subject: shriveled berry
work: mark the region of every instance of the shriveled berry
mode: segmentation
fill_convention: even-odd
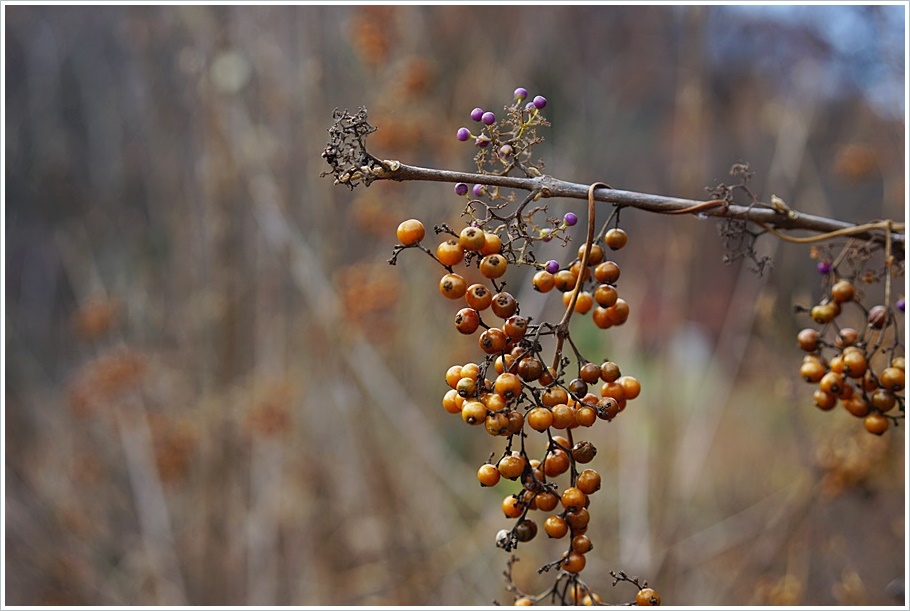
[[[571,451],[574,460],[578,463],[584,464],[590,462],[596,456],[597,450],[595,446],[589,441],[579,441],[573,446]]]
[[[488,433],[493,436],[500,436],[506,434],[509,423],[506,414],[499,412],[489,412],[484,423],[485,428]]]
[[[425,236],[425,228],[421,221],[414,219],[409,219],[402,222],[397,229],[397,237],[400,243],[406,246],[411,246],[420,242]]]

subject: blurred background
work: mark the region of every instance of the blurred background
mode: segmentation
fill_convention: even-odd
[[[518,85],[548,97],[546,141],[537,150],[549,174],[576,182],[605,181],[618,188],[701,199],[741,160],[755,171],[751,189],[766,202],[774,192],[798,210],[856,222],[905,216],[905,19],[903,6],[772,7],[440,6],[197,6],[5,6],[5,359],[5,603],[16,605],[402,605],[511,603],[501,576],[508,555],[493,546],[496,531],[508,525],[498,505],[512,487],[480,488],[473,473],[502,444],[441,409],[446,367],[479,359],[475,343],[452,329],[453,307],[437,294],[438,266],[411,250],[389,267],[397,223],[408,217],[457,224],[462,205],[448,184],[376,184],[352,192],[319,175],[333,109],[367,107],[377,131],[367,143],[374,156],[419,165],[471,171],[473,148],[453,138],[473,107],[500,110]],[[791,310],[821,297],[821,284],[808,248],[765,239],[757,247],[775,263],[760,277],[743,261],[726,264],[715,221],[629,212],[621,216],[631,241],[614,257],[623,270],[618,289],[633,309],[628,324],[602,333],[580,317],[572,330],[590,360],[610,358],[643,383],[643,392],[618,419],[587,430],[604,483],[592,506],[592,551],[583,577],[608,603],[633,600],[634,587],[611,584],[610,569],[642,576],[673,605],[874,605],[902,603],[905,566],[905,434],[902,427],[875,438],[842,408],[825,414],[812,405],[812,388],[800,380],[796,333],[809,322]],[[563,548],[542,535],[520,548],[515,578],[529,592],[547,587],[534,570]],[[563,305],[533,292],[522,269],[507,277],[526,315],[556,318]],[[547,202],[554,214],[584,208],[575,200]],[[565,255],[554,243],[541,257]]]

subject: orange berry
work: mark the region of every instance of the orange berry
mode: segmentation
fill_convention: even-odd
[[[581,490],[576,487],[569,487],[564,490],[561,496],[561,502],[566,509],[580,509],[584,507],[587,497]]]
[[[586,564],[586,559],[584,555],[575,551],[570,551],[563,559],[561,563],[563,569],[570,573],[578,573],[582,571]]]
[[[397,237],[400,243],[406,246],[411,246],[420,242],[425,236],[425,228],[421,221],[414,219],[410,219],[402,222],[397,229]]]
[[[491,305],[493,298],[492,292],[484,285],[476,282],[468,287],[465,296],[466,301],[468,305],[478,311],[482,311]]]
[[[521,516],[523,512],[523,508],[520,502],[513,494],[504,498],[502,502],[502,510],[507,518],[517,518]]]
[[[864,418],[864,426],[868,432],[878,435],[882,435],[889,427],[889,421],[887,417],[877,412],[872,412]]]
[[[601,284],[596,289],[593,296],[598,305],[604,308],[608,308],[614,305],[618,298],[618,294],[615,288],[607,284]]]
[[[485,245],[485,233],[479,228],[470,226],[465,228],[460,232],[459,239],[459,244],[464,250],[479,251]]]
[[[553,423],[553,415],[551,411],[544,407],[535,407],[528,412],[526,419],[529,426],[540,433],[548,429]]]
[[[623,388],[623,397],[627,400],[632,400],[639,396],[641,390],[641,386],[638,380],[631,376],[622,376],[616,381]]]
[[[585,469],[580,473],[576,479],[576,487],[587,495],[592,494],[600,489],[601,485],[601,476],[595,469]]]
[[[539,510],[546,512],[552,511],[559,504],[559,497],[552,492],[548,491],[538,492],[535,497],[535,501]]]
[[[539,292],[545,293],[550,291],[555,285],[555,280],[553,275],[545,270],[541,270],[534,274],[532,281],[533,288]]]
[[[636,594],[636,606],[659,606],[661,603],[659,594],[651,588],[643,588]]]
[[[436,258],[444,265],[450,267],[459,263],[464,259],[464,250],[460,245],[458,240],[453,238],[439,244],[436,250]]]
[[[544,528],[549,537],[558,539],[564,537],[568,532],[568,524],[562,517],[555,515],[550,515],[545,521]]]
[[[628,238],[626,232],[620,228],[615,228],[608,230],[604,237],[605,243],[613,250],[617,250],[623,248],[626,244]]]
[[[521,381],[518,376],[512,373],[501,373],[494,382],[494,388],[495,392],[507,399],[512,399],[521,394],[522,390]]]
[[[886,367],[879,375],[879,383],[882,388],[895,392],[899,392],[904,388],[905,374],[903,370],[896,367]]]
[[[462,418],[467,424],[474,425],[479,425],[484,424],[488,411],[486,407],[482,402],[474,400],[464,401],[461,411]]]
[[[501,475],[497,467],[491,464],[485,464],[478,468],[477,477],[482,487],[488,487],[495,486],[500,480]]]
[[[481,274],[487,278],[493,279],[501,277],[507,270],[508,265],[505,257],[499,254],[491,254],[486,256],[481,260],[479,269],[480,269]]]
[[[607,261],[597,265],[594,269],[594,275],[597,280],[602,283],[615,284],[620,275],[620,268],[614,261]]]
[[[514,480],[521,476],[527,463],[526,462],[525,458],[517,454],[513,453],[502,457],[498,464],[498,469],[501,475],[507,479]]]
[[[835,302],[842,303],[852,300],[854,296],[854,287],[852,283],[846,280],[839,280],[831,287],[831,295]]]
[[[439,290],[442,295],[451,299],[458,299],[464,296],[467,290],[467,285],[465,280],[461,275],[450,273],[443,276],[439,283]]]
[[[501,250],[502,242],[498,235],[485,232],[484,235],[484,243],[480,250],[481,255],[487,255],[498,254]]]

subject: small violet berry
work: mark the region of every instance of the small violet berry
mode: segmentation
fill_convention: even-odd
[[[463,196],[467,194],[468,190],[468,186],[464,183],[457,183],[454,187],[455,194],[459,196]]]
[[[525,110],[530,111],[532,111],[536,109],[536,107],[533,102],[528,102],[525,106]]]
[[[577,223],[578,219],[577,215],[572,212],[567,212],[564,216],[564,222],[569,226],[573,226]]]
[[[475,144],[480,147],[483,148],[487,147],[491,141],[489,137],[485,135],[479,135],[475,140]]]
[[[484,109],[477,107],[471,111],[470,115],[472,120],[476,121],[480,121],[484,113]]]
[[[832,268],[831,263],[827,261],[820,261],[817,265],[817,269],[819,273],[825,275],[831,272]]]
[[[459,141],[466,141],[470,136],[470,132],[466,127],[461,127],[456,131],[456,136]]]
[[[527,98],[528,92],[525,88],[519,87],[515,89],[513,96],[518,100],[521,101]]]
[[[558,262],[555,260],[549,260],[546,264],[545,268],[548,273],[554,274],[559,271],[560,267]]]
[[[479,184],[475,184],[472,189],[473,194],[477,197],[478,197],[482,196],[485,190],[484,185]]]
[[[905,300],[902,298],[897,300],[896,305],[897,309],[902,312],[906,311],[905,310]]]
[[[545,97],[537,95],[533,100],[533,103],[536,108],[541,109],[547,105],[547,101]]]
[[[492,125],[496,120],[495,113],[488,111],[482,114],[481,121],[486,125]]]

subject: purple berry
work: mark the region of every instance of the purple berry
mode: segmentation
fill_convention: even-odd
[[[499,152],[500,157],[504,157],[503,158],[511,156],[513,152],[513,148],[510,144],[505,144],[500,147]]]
[[[536,107],[533,102],[528,102],[525,106],[525,110],[530,111],[532,111],[536,109]]]
[[[904,313],[905,309],[905,300],[902,298],[897,300],[896,305],[897,309]]]
[[[817,269],[820,274],[826,275],[830,273],[832,269],[831,263],[827,261],[820,261],[817,265]]]
[[[549,260],[546,264],[545,268],[548,273],[554,274],[559,271],[560,267],[558,262],[555,260]]]
[[[537,95],[533,100],[533,103],[536,108],[541,109],[547,105],[547,101],[545,97]]]
[[[573,226],[577,223],[578,219],[577,215],[572,212],[567,212],[564,216],[564,222],[569,226]]]
[[[472,120],[476,121],[480,121],[484,114],[484,109],[477,107],[471,111],[470,116]]]
[[[484,148],[488,146],[491,141],[489,137],[485,135],[481,135],[476,138],[475,143],[478,147]]]
[[[483,195],[484,191],[485,190],[484,185],[479,184],[475,184],[472,189],[473,194],[477,197],[479,197]]]
[[[455,194],[459,196],[463,196],[467,194],[468,190],[468,186],[464,183],[456,183],[454,187]]]
[[[470,136],[470,132],[466,127],[461,127],[456,131],[456,136],[459,141],[466,141]]]
[[[552,240],[552,230],[548,228],[540,229],[540,237],[544,242],[548,242]]]
[[[481,121],[486,125],[492,125],[496,120],[495,113],[488,111],[482,114]]]
[[[515,89],[513,96],[519,101],[526,99],[528,95],[528,91],[523,87],[519,87]]]

